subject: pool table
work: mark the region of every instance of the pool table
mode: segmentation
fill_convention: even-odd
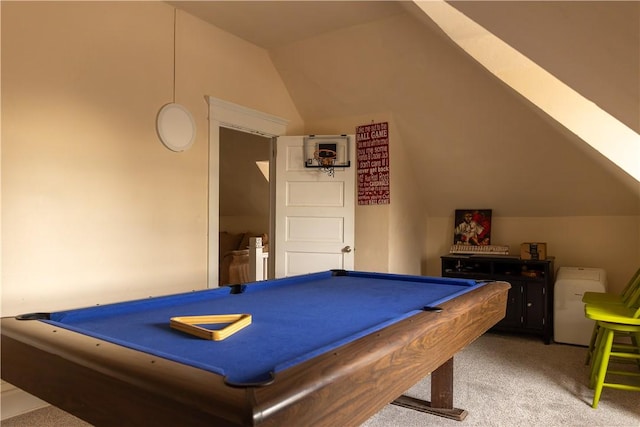
[[[2,379],[96,426],[228,426],[249,425],[272,426],[348,426],[362,423],[428,374],[432,374],[432,401],[421,405],[426,412],[433,410],[458,419],[464,411],[453,407],[453,356],[504,317],[509,284],[504,282],[477,282],[472,280],[335,270],[293,277],[50,313],[36,313],[1,319]],[[251,314],[251,324],[220,341],[204,339],[170,327],[170,319],[176,316]],[[411,397],[396,403],[412,407]],[[225,326],[201,326],[206,329]]]

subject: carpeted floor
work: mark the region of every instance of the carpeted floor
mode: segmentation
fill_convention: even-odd
[[[587,348],[560,344],[545,345],[539,338],[488,333],[455,356],[454,373],[455,406],[468,410],[468,416],[461,422],[441,418],[388,404],[361,427],[465,426],[539,426],[640,427],[640,393],[608,389],[604,390],[598,409],[590,408],[593,392],[588,387],[588,369],[584,363]],[[83,427],[87,424],[53,407],[48,407],[1,422],[3,427]],[[430,379],[426,378],[411,389],[405,394],[428,400],[430,393]],[[291,426],[300,427],[292,420]]]
[[[610,389],[604,390],[597,410],[590,407],[594,393],[588,386],[588,367],[584,365],[586,347],[558,344],[545,345],[538,338],[488,333],[454,357],[454,406],[468,410],[469,414],[463,422],[434,417],[425,414],[411,413],[404,409],[389,405],[365,423],[362,427],[462,426],[578,426],[583,427],[612,426],[640,427],[640,393]],[[408,395],[428,400],[430,393],[430,383],[428,377],[408,391]],[[628,369],[638,369],[628,365]]]

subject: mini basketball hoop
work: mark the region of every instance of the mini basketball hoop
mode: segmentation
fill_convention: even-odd
[[[314,152],[314,160],[316,161],[322,172],[328,173],[328,176],[333,177],[335,173],[334,165],[337,157],[337,153],[335,150],[327,149],[319,149]]]
[[[303,153],[304,167],[307,168],[317,169],[319,173],[325,173],[330,177],[335,177],[335,168],[339,168],[339,170],[350,167],[349,154],[349,137],[345,135],[337,136],[319,136],[311,135],[304,138],[303,145]]]

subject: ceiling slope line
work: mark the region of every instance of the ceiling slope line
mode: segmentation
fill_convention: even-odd
[[[533,103],[559,123],[603,155],[640,183],[640,135],[620,121],[574,90],[518,51],[465,15],[442,0],[436,1],[432,0],[424,1],[414,0],[415,4],[430,18],[459,46],[489,71]]]

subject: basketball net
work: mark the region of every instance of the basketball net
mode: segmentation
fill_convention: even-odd
[[[337,156],[336,151],[327,149],[320,149],[314,152],[314,158],[319,166],[321,166],[320,170],[325,173],[332,178],[335,174],[335,170],[334,167]]]

